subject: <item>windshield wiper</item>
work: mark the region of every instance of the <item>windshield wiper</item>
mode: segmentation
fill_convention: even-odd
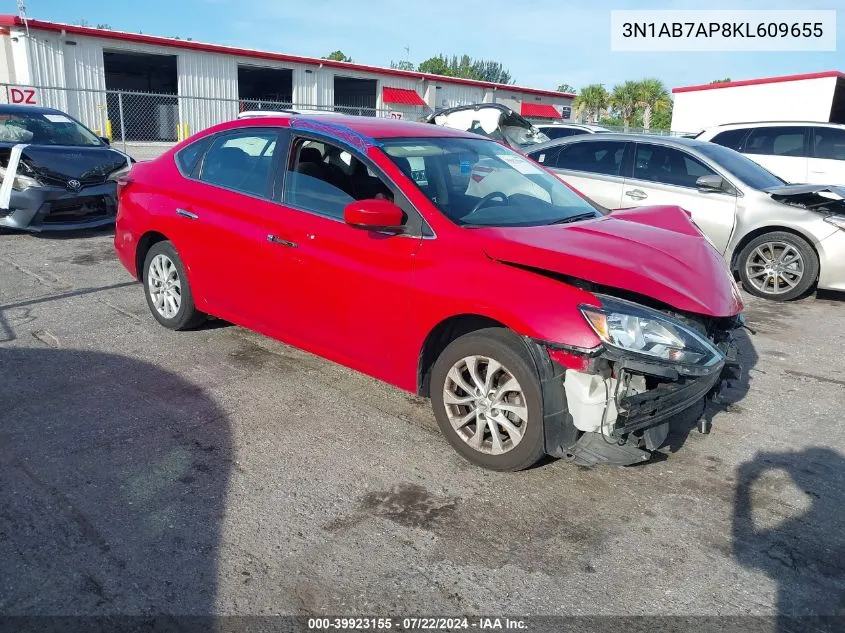
[[[569,223],[581,220],[595,218],[600,217],[600,214],[594,212],[584,213],[560,219],[549,224],[562,224]]]

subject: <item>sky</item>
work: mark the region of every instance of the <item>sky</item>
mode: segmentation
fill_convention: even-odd
[[[828,70],[845,70],[845,0],[744,0],[742,9],[842,9],[837,16],[837,52],[623,53],[610,51],[610,9],[718,9],[741,8],[738,3],[710,0],[704,8],[700,0],[631,1],[604,0],[598,10],[582,0],[360,0],[134,0],[26,0],[27,17],[69,23],[109,24],[113,29],[165,36],[190,37],[198,41],[300,55],[320,57],[339,49],[360,63],[386,67],[393,60],[408,59],[415,64],[437,54],[463,54],[502,62],[520,86],[553,89],[565,82],[578,88],[589,83],[601,83],[609,88],[625,80],[656,76],[670,88],[703,83],[728,77],[734,80]],[[1,12],[16,13],[16,0],[0,0]]]

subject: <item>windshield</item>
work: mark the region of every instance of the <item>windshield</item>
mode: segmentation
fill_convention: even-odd
[[[438,209],[451,220],[460,226],[538,226],[598,217],[601,213],[556,178],[526,158],[498,143],[480,139],[446,138],[418,138],[414,139],[389,139],[382,142],[383,151],[407,174],[413,179],[419,188]]]
[[[47,145],[83,146],[102,146],[103,142],[92,132],[64,114],[32,112],[28,113],[0,114],[0,142],[8,142]]]
[[[547,135],[535,128],[527,128],[522,125],[503,125],[501,129],[504,136],[511,145],[521,147],[537,144],[551,140]]]
[[[785,181],[768,171],[757,163],[736,151],[713,143],[701,143],[696,149],[735,176],[747,185],[755,189],[760,190],[785,184]]]

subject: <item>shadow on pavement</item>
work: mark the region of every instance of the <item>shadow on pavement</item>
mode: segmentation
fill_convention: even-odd
[[[811,448],[800,452],[788,453],[760,453],[752,460],[739,467],[734,503],[733,534],[733,555],[743,565],[763,572],[778,584],[778,631],[839,630],[845,619],[845,472],[845,457],[830,448]],[[811,620],[808,616],[839,616],[831,619]]]
[[[230,427],[226,416],[201,389],[173,374],[144,362],[116,355],[71,350],[0,348],[0,615],[213,614],[218,572],[218,551],[232,456]]]

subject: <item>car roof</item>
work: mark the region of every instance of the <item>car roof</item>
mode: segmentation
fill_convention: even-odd
[[[65,114],[65,113],[54,108],[30,105],[12,104],[0,104],[0,114],[30,113],[31,114]]]
[[[257,126],[263,127],[276,126],[289,127],[326,133],[344,140],[344,135],[352,136],[357,144],[375,145],[375,139],[402,138],[458,138],[479,139],[486,138],[468,132],[442,126],[394,119],[336,114],[328,114],[319,116],[297,115],[281,115],[277,117],[253,117],[238,119],[221,124],[209,129],[214,132],[242,127]]]
[[[539,128],[546,127],[555,127],[584,129],[595,130],[604,130],[609,129],[598,125],[570,122],[563,122],[553,121],[551,122],[535,123],[534,125]]]
[[[737,126],[740,127],[758,127],[781,126],[785,125],[792,126],[812,126],[845,127],[845,124],[831,122],[809,121],[783,120],[779,121],[760,121],[738,122],[726,123],[710,126],[704,130],[728,128]]]
[[[618,133],[609,132],[596,135],[582,135],[565,137],[538,144],[525,149],[526,153],[532,154],[558,146],[579,142],[605,142],[615,140],[619,141],[648,143],[689,148],[694,149],[708,143],[707,142],[690,138],[673,136],[642,134]]]

